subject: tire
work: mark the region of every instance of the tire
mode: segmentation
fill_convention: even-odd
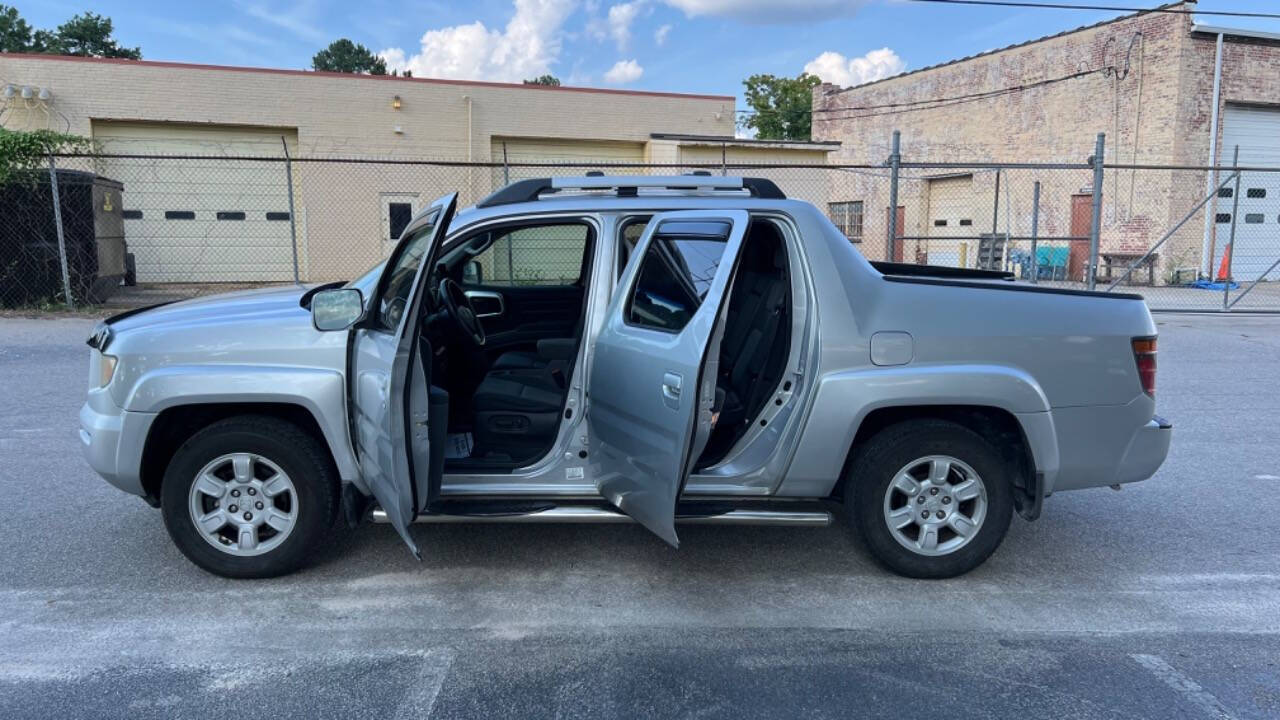
[[[879,431],[859,450],[846,479],[845,508],[853,525],[876,560],[890,570],[905,577],[936,579],[958,576],[982,564],[1003,541],[1013,513],[1012,476],[999,450],[977,433],[954,422],[937,419],[903,421]]]
[[[166,470],[161,490],[161,506],[166,529],[180,551],[194,563],[208,572],[230,578],[266,578],[287,574],[303,566],[321,548],[336,517],[339,501],[339,483],[326,448],[309,434],[288,421],[266,416],[238,416],[214,423],[196,433],[177,449]],[[208,527],[219,526],[208,533],[197,526],[197,513],[203,514]]]

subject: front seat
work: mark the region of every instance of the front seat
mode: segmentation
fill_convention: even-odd
[[[546,360],[547,365],[540,368],[498,368],[490,371],[477,388],[471,401],[475,412],[473,428],[479,450],[492,459],[526,460],[542,452],[552,441],[559,427],[560,414],[568,387],[567,363],[571,361],[577,345],[573,343],[575,347],[567,351],[560,348]]]

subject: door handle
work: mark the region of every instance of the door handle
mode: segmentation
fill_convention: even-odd
[[[664,373],[662,385],[662,393],[664,404],[674,409],[679,408],[682,384],[682,379],[681,375],[671,372]]]

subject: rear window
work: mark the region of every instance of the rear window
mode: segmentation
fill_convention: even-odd
[[[627,321],[633,325],[674,333],[682,330],[700,306],[710,287],[725,250],[729,227],[727,223],[696,223],[704,230],[712,225],[723,228],[723,236],[717,237],[712,234],[658,233],[651,241],[642,262],[626,314]]]

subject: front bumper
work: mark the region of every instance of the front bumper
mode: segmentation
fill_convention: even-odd
[[[146,496],[140,475],[143,446],[155,414],[125,411],[115,406],[105,390],[90,391],[89,398],[81,408],[79,433],[84,456],[93,470],[114,486],[126,492],[140,496]]]

